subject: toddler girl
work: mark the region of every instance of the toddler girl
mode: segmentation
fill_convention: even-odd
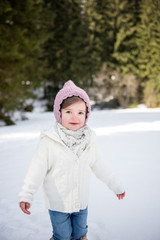
[[[50,129],[42,132],[39,144],[32,160],[21,191],[19,194],[19,201],[22,211],[27,214],[30,214],[29,210],[34,194],[43,181],[44,193],[46,202],[46,206],[48,210],[53,228],[53,235],[51,240],[71,240],[76,239],[87,240],[87,223],[88,201],[89,185],[91,172],[94,172],[97,177],[105,183],[116,194],[119,199],[123,199],[125,193],[123,188],[114,175],[100,157],[97,147],[95,135],[93,131],[86,125],[91,109],[90,105],[89,98],[85,91],[78,87],[70,80],[65,83],[63,88],[57,93],[54,103],[54,113],[56,120],[56,124]]]

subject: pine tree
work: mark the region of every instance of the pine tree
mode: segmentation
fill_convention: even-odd
[[[136,29],[135,7],[133,1],[128,2],[127,0],[115,0],[115,4],[114,5],[112,1],[112,8],[114,8],[111,14],[112,17],[113,15],[114,23],[114,47],[112,56],[116,61],[113,60],[118,67],[123,70],[124,73],[131,72],[129,71],[133,68],[132,64],[134,60],[134,56],[132,53],[137,50],[136,49],[136,44],[134,40]]]
[[[102,66],[104,62],[111,62],[111,54],[113,51],[113,46],[114,38],[113,34],[114,30],[114,24],[109,21],[112,21],[112,17],[110,15],[112,11],[110,7],[111,7],[112,1],[108,0],[88,0],[85,5],[85,9],[86,15],[88,19],[89,30],[90,38],[90,43],[94,46],[94,50],[96,57],[98,57],[100,64],[101,62],[100,66]]]
[[[137,31],[136,40],[138,50],[137,63],[137,74],[141,77],[142,81],[142,85],[144,89],[144,100],[148,107],[153,107],[160,106],[160,2],[152,0],[143,0],[141,5],[140,12],[140,22],[137,27]]]
[[[104,27],[105,22],[104,21],[103,14],[101,13],[101,9],[103,9],[103,2],[102,0],[100,6],[97,0],[89,0],[85,2],[84,7],[85,18],[87,27],[88,28],[89,44],[91,51],[90,57],[92,58],[93,62],[95,62],[95,69],[93,69],[93,75],[100,68],[103,62],[103,54],[105,51],[103,44],[103,36],[105,25]],[[97,65],[96,63],[97,61]]]
[[[12,0],[5,0],[0,3],[0,72],[0,118],[4,120],[8,124],[12,123],[11,117],[13,112],[17,109],[22,111],[24,108],[24,103],[26,98],[33,96],[31,89],[33,89],[39,85],[43,77],[42,68],[43,70],[43,65],[41,59],[42,54],[41,47],[42,42],[43,38],[40,38],[41,21],[40,18],[41,16],[42,2],[37,0],[38,1],[28,0],[24,1],[18,0],[10,1]]]
[[[136,98],[136,94],[137,84],[134,76],[130,72],[134,67],[133,63],[134,59],[134,54],[132,57],[131,51],[136,51],[136,45],[133,39],[135,35],[136,27],[136,8],[137,4],[133,1],[123,0],[109,0],[105,1],[95,0],[90,0],[85,3],[88,8],[88,13],[90,21],[90,25],[93,32],[94,37],[93,38],[95,42],[99,42],[100,56],[102,66],[106,66],[106,76],[103,81],[104,88],[110,85],[112,96],[118,98],[123,106],[124,107],[128,106],[131,100]],[[114,74],[117,70],[116,79],[113,81],[109,75],[112,71]],[[128,74],[129,81],[125,81],[127,78],[126,74]]]
[[[47,80],[48,88],[46,88],[46,96],[49,100],[50,104],[47,108],[52,109],[53,99],[57,91],[62,85],[66,80],[71,79],[76,83],[81,86],[85,87],[90,84],[90,80],[94,71],[94,68],[96,68],[97,58],[94,58],[88,32],[88,26],[84,10],[83,2],[79,0],[63,0],[57,1],[49,0],[45,3],[51,3],[51,9],[55,17],[49,30],[52,35],[45,45],[45,50],[48,67],[50,70],[50,74],[48,74]]]

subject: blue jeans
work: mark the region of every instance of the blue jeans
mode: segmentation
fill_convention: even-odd
[[[87,222],[88,208],[87,208],[83,210],[78,211],[80,212],[66,213],[55,211],[49,210],[50,217],[53,229],[53,238],[56,240],[62,240],[79,239],[87,234],[87,227],[88,229]]]

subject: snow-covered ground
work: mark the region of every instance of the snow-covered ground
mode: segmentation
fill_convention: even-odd
[[[97,132],[97,139],[104,158],[108,160],[113,170],[121,180],[126,190],[126,196],[124,200],[119,201],[115,195],[101,182],[93,176],[91,184],[88,221],[89,229],[88,236],[89,240],[160,240],[160,144],[160,109],[152,109],[138,108],[129,110],[115,110],[93,111],[88,124]],[[31,208],[31,216],[25,215],[20,209],[17,202],[17,196],[22,184],[31,158],[38,142],[40,131],[45,128],[52,125],[54,120],[53,113],[27,113],[29,121],[18,122],[16,126],[4,127],[0,127],[0,240],[47,240],[51,237],[52,231],[48,212],[44,204],[42,188],[38,190]]]

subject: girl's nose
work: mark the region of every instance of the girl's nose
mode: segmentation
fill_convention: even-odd
[[[77,115],[76,114],[72,114],[72,120],[77,120]]]

